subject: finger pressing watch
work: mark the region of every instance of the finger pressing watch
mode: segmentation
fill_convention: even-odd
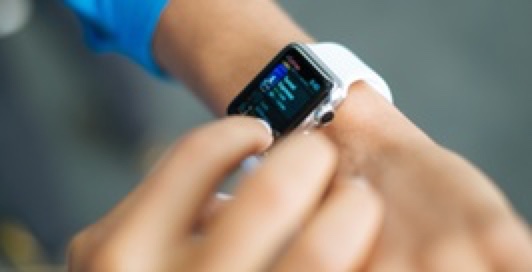
[[[269,124],[275,137],[283,136],[296,129],[307,130],[314,127],[322,126],[332,121],[336,110],[347,96],[350,85],[359,81],[364,81],[392,103],[392,96],[389,88],[385,81],[348,49],[340,44],[332,43],[322,43],[310,44],[292,43],[285,47],[251,82],[230,104],[227,111],[229,115],[246,115],[260,118]]]

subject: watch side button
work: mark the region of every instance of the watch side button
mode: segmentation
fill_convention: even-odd
[[[329,123],[335,118],[334,109],[331,105],[325,105],[318,109],[315,114],[315,121],[320,125],[325,125]]]
[[[321,125],[325,125],[329,123],[334,119],[335,115],[333,111],[327,111],[320,116],[320,120],[319,120]]]

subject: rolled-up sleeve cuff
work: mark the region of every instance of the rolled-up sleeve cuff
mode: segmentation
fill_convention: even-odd
[[[117,52],[123,54],[153,73],[157,75],[162,75],[161,69],[156,63],[153,52],[153,38],[161,15],[169,0],[130,0],[126,1],[120,0],[65,0],[66,4],[73,9],[81,20],[88,44],[95,50],[99,52]]]

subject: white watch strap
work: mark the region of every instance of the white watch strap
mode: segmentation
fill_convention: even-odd
[[[372,87],[379,93],[392,103],[393,101],[391,92],[386,82],[375,72],[347,48],[339,44],[333,43],[318,43],[307,45],[311,50],[338,78],[341,82],[341,89],[344,93],[341,97],[346,97],[349,86],[354,83],[361,80],[365,82]]]

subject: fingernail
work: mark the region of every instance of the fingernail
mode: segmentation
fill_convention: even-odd
[[[241,168],[246,172],[250,172],[257,168],[260,164],[261,162],[261,158],[258,156],[249,156],[251,157],[247,157],[241,164]]]
[[[233,196],[225,193],[219,192],[216,193],[216,198],[220,200],[230,200],[234,197]]]
[[[357,176],[352,179],[353,184],[359,188],[360,189],[365,191],[369,191],[370,190],[370,186],[369,182],[366,177],[361,176]]]
[[[268,134],[273,136],[273,132],[271,127],[268,122],[265,121],[265,120],[258,118],[257,117],[257,121],[261,124],[262,124],[265,129],[267,130]]]

